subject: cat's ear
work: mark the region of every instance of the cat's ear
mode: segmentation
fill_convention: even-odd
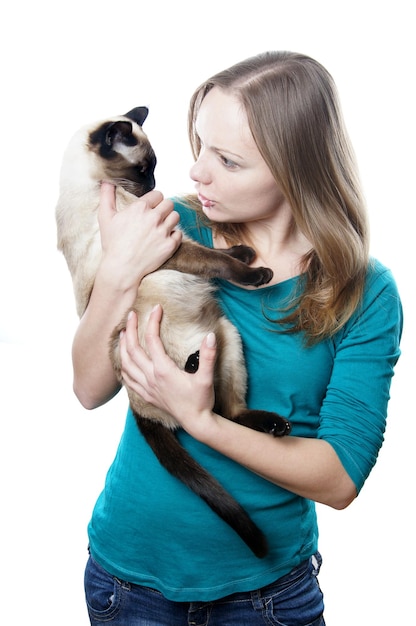
[[[118,121],[109,124],[106,128],[105,135],[105,144],[112,147],[116,142],[122,142],[126,144],[130,144],[132,135],[132,125],[130,122]]]
[[[134,108],[123,116],[126,117],[132,120],[138,124],[140,126],[142,126],[148,115],[149,111],[147,107],[141,106],[143,107],[138,107]]]

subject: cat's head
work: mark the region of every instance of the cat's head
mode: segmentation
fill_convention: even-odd
[[[96,174],[99,179],[108,181],[120,186],[136,196],[140,196],[154,188],[155,184],[154,171],[156,164],[156,158],[151,145],[146,135],[142,130],[142,126],[148,114],[148,109],[144,107],[136,107],[124,115],[99,123],[88,135],[87,149],[94,154]]]

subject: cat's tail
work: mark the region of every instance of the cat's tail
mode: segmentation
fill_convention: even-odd
[[[168,472],[177,478],[205,501],[211,509],[231,527],[241,538],[258,558],[264,558],[268,551],[267,541],[263,533],[252,520],[240,504],[223,488],[220,483],[195,461],[181,445],[173,432],[159,423],[152,420],[135,415],[136,420],[140,430],[161,464]]]

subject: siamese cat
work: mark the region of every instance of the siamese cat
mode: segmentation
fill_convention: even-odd
[[[133,308],[139,317],[139,343],[145,346],[144,333],[151,310],[157,303],[162,305],[161,339],[166,351],[179,367],[191,373],[198,370],[199,347],[209,331],[215,332],[217,344],[217,358],[215,374],[215,411],[227,418],[257,430],[268,432],[275,436],[284,436],[290,433],[290,422],[275,413],[247,409],[245,404],[246,374],[240,337],[236,329],[223,314],[216,301],[214,288],[208,279],[218,277],[231,280],[243,285],[259,286],[270,281],[273,272],[267,268],[249,266],[255,254],[250,247],[238,246],[225,250],[208,249],[185,236],[177,252],[156,271],[146,276],[139,287]],[[154,173],[156,157],[142,126],[148,114],[147,107],[136,107],[126,114],[83,127],[74,135],[63,157],[60,180],[60,190],[56,211],[58,248],[63,253],[72,277],[78,316],[82,316],[87,306],[100,260],[101,246],[97,215],[101,180],[116,184],[117,210],[121,210],[134,199],[153,189],[155,185]],[[236,531],[257,557],[262,558],[267,554],[267,540],[245,511],[204,468],[199,465],[180,444],[175,434],[178,424],[173,417],[147,403],[131,389],[127,388],[130,405],[138,426],[162,466],[196,493],[227,523]],[[122,383],[119,349],[119,332],[125,328],[127,313],[114,330],[109,343],[110,357],[118,379]]]

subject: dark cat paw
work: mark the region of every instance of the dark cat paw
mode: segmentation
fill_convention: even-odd
[[[289,435],[291,431],[292,427],[290,422],[284,418],[277,416],[278,418],[273,424],[271,430],[267,431],[275,437],[281,437]]]
[[[271,269],[263,267],[253,268],[250,267],[245,275],[241,280],[241,284],[246,285],[256,286],[257,287],[269,283],[273,276],[273,272]]]
[[[185,365],[184,370],[188,373],[195,373],[198,371],[199,365],[199,358],[200,354],[199,350],[189,356]]]
[[[246,409],[236,416],[233,419],[239,423],[255,430],[273,435],[275,437],[282,437],[290,434],[291,430],[291,423],[285,418],[276,413],[260,410]]]
[[[257,429],[272,435],[275,437],[282,437],[290,434],[291,430],[291,426],[290,422],[276,413],[262,412],[261,416],[259,416],[258,421],[256,428]]]
[[[234,259],[247,265],[247,267],[236,265],[228,266],[221,276],[223,278],[234,281],[242,285],[253,286],[257,287],[269,283],[273,276],[272,270],[264,267],[250,267],[250,265],[257,255],[254,249],[245,245],[237,245],[227,249],[221,249],[221,251]]]
[[[247,264],[249,264],[256,258],[256,253],[254,249],[248,246],[244,245],[237,245],[223,251],[231,256]]]

